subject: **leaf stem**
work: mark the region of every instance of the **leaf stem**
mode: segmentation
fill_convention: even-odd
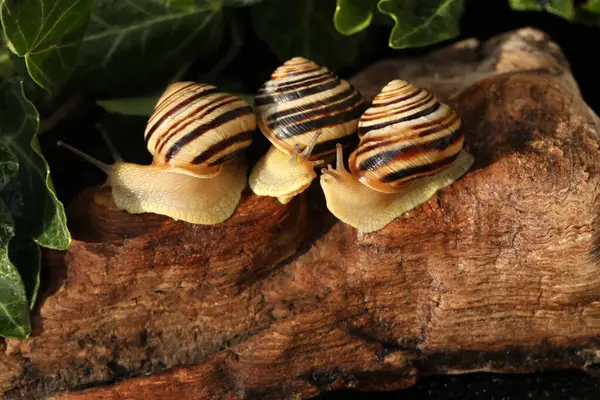
[[[72,95],[63,103],[47,118],[41,119],[39,128],[38,135],[39,136],[53,129],[54,126],[60,122],[65,119],[77,108],[83,103],[84,97],[82,91],[77,91]]]

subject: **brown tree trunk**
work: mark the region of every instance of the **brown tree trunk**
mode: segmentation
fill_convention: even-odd
[[[455,107],[463,121],[467,148],[476,158],[475,164],[466,176],[378,232],[364,234],[338,221],[326,210],[318,182],[285,207],[273,199],[256,197],[248,191],[232,219],[215,226],[196,226],[155,215],[130,215],[115,209],[106,190],[89,189],[68,210],[75,240],[67,252],[46,251],[43,274],[46,284],[33,317],[33,336],[25,341],[6,340],[1,356],[0,384],[7,398],[102,399],[305,398],[334,389],[390,390],[411,386],[420,376],[478,371],[523,372],[552,368],[583,368],[600,360],[600,279],[598,217],[600,192],[599,121],[583,100],[560,49],[540,31],[525,28],[481,43],[469,39],[419,59],[385,61],[372,66],[351,80],[369,100],[391,79],[402,78],[428,89]]]

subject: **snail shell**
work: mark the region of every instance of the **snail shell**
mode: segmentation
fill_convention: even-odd
[[[251,106],[240,97],[227,93],[220,92],[215,86],[193,82],[177,82],[169,85],[159,99],[147,124],[144,135],[148,150],[153,156],[153,165],[177,168],[189,174],[206,177],[218,175],[223,165],[244,151],[252,143],[252,135],[256,128],[256,120]]]
[[[360,117],[358,128],[360,139],[357,149],[352,154],[349,161],[350,170],[362,183],[375,190],[387,193],[395,193],[404,189],[408,183],[418,178],[434,175],[452,163],[463,148],[464,136],[460,128],[461,122],[456,112],[447,105],[439,101],[430,93],[402,80],[393,80],[387,84],[374,99],[370,108]]]
[[[365,104],[359,92],[346,81],[340,79],[332,72],[303,57],[294,57],[276,69],[272,74],[271,79],[262,85],[255,99],[255,112],[258,126],[272,144],[268,151],[255,165],[249,177],[249,186],[256,195],[277,197],[283,205],[308,188],[313,180],[317,177],[313,167],[322,163],[336,151],[336,143],[346,147],[354,147],[357,141],[358,120],[365,108]]]
[[[272,73],[271,78],[259,88],[254,104],[259,128],[271,143],[286,154],[292,154],[295,145],[305,148],[316,133],[321,132],[318,141],[310,156],[310,160],[317,160],[335,153],[335,144],[340,143],[345,147],[356,145],[358,119],[366,107],[359,92],[345,80],[340,79],[332,72],[303,57],[294,57],[283,64]]]
[[[439,190],[450,185],[466,173],[473,163],[475,158],[463,149],[464,135],[460,128],[461,123],[457,114],[448,106],[438,101],[433,95],[407,82],[394,80],[384,87],[361,117],[359,123],[360,142],[349,158],[350,173],[344,168],[342,146],[337,146],[336,166],[323,169],[320,181],[326,200],[327,207],[337,218],[363,232],[377,231],[399,216],[425,202]]]
[[[252,107],[241,98],[231,94],[218,92],[215,86],[192,82],[177,82],[169,85],[159,99],[149,120],[144,134],[148,149],[153,155],[153,162],[149,166],[124,161],[104,132],[103,136],[114,160],[114,164],[106,164],[64,143],[59,143],[104,171],[107,175],[105,186],[110,187],[113,200],[118,208],[133,214],[154,213],[195,224],[211,225],[220,223],[228,219],[235,211],[247,182],[246,177],[247,163],[242,153],[252,142],[252,134],[256,128],[256,122]]]

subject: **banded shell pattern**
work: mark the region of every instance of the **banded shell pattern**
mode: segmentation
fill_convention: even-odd
[[[430,93],[402,80],[393,80],[387,84],[374,99],[371,105],[360,118],[358,132],[360,139],[357,149],[350,156],[349,165],[352,172],[362,183],[375,190],[386,193],[395,193],[400,191],[409,183],[415,179],[435,174],[449,165],[456,159],[463,146],[464,136],[460,129],[460,118],[449,106],[441,102]]]
[[[311,161],[335,153],[335,143],[340,143],[345,147],[356,145],[358,120],[365,108],[363,99],[359,92],[348,82],[337,77],[334,73],[310,60],[300,57],[294,57],[276,69],[272,74],[271,79],[263,84],[259,89],[254,103],[257,117],[257,124],[265,136],[280,150],[291,155],[295,145],[299,143],[300,149],[305,148],[316,133],[321,131],[317,144],[310,156]]]
[[[233,159],[252,143],[252,135],[256,128],[256,119],[250,105],[243,99],[235,95],[219,92],[215,86],[193,82],[177,82],[169,85],[158,101],[153,112],[148,121],[144,135],[148,150],[153,154],[153,165],[167,165],[185,170],[189,174],[200,176],[213,176],[219,173],[223,164]]]

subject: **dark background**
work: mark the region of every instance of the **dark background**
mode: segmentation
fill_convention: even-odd
[[[546,400],[595,400],[600,399],[600,377],[579,372],[569,371],[555,371],[535,374],[508,375],[487,373],[479,373],[451,376],[432,377],[423,379],[414,386],[402,391],[392,392],[362,392],[346,390],[324,394],[313,398],[312,400],[400,400],[422,400],[426,399],[439,400]]]
[[[345,390],[317,396],[314,400],[359,399],[438,399],[442,400],[467,399],[513,400],[518,399],[600,399],[600,375],[577,371],[553,371],[540,373],[519,375],[478,373],[454,376],[426,377],[409,389],[396,392],[361,392]],[[517,12],[510,9],[507,0],[471,0],[466,3],[466,10],[462,21],[460,37],[452,41],[473,37],[483,40],[501,33],[528,26],[545,31],[562,49],[571,65],[573,73],[580,86],[584,99],[600,115],[600,81],[597,76],[600,71],[600,64],[595,58],[600,49],[600,26],[595,28],[571,23],[551,14],[543,12]],[[60,138],[104,160],[111,160],[99,135],[81,135],[81,130],[91,130],[94,123],[102,120],[105,116],[101,108],[93,106],[93,100],[92,105],[58,126],[39,140],[52,170],[59,198],[68,204],[72,197],[86,187],[102,182],[106,177],[103,173],[83,162],[56,150],[55,143]],[[248,92],[253,92],[267,79],[274,65],[279,65],[280,61],[264,42],[252,35],[244,35],[244,43],[237,55],[221,73],[238,79]],[[418,49],[394,50],[387,46],[390,27],[372,25],[368,30],[368,38],[355,65],[338,72],[341,77],[346,78],[358,72],[362,68],[382,58],[422,54],[449,44],[446,42]],[[212,63],[199,59],[188,71],[184,78],[195,79],[209,68]],[[252,32],[251,22],[247,10],[241,10],[235,15],[245,32]],[[146,153],[141,137],[131,141],[139,154]],[[227,37],[215,60],[228,52]],[[124,149],[127,139],[116,139],[117,148]],[[145,119],[141,119],[131,125],[132,130],[140,129],[135,123],[144,123]],[[133,154],[129,149],[125,156]]]

